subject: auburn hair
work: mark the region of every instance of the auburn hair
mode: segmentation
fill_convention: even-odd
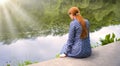
[[[87,37],[88,33],[88,32],[84,18],[80,15],[80,11],[79,8],[75,7],[71,7],[68,12],[69,16],[71,14],[76,17],[76,18],[81,25],[82,27],[82,32],[80,36],[80,38],[84,39],[85,38]]]

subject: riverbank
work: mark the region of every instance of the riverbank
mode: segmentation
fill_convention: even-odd
[[[100,46],[96,48],[93,48],[92,51],[92,55],[88,58],[81,59],[66,57],[68,58],[57,58],[50,60],[34,64],[28,66],[120,66],[119,60],[120,62],[120,55],[119,57],[120,53],[120,48],[119,50],[120,46],[120,42],[114,42],[116,43],[112,43],[104,46]]]

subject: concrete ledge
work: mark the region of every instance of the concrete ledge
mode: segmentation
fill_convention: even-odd
[[[63,58],[57,58],[50,60],[34,64],[28,66],[120,66],[120,42],[114,42],[116,43],[107,44],[109,45],[102,46],[92,49],[92,55],[90,57],[81,59],[75,58],[69,58],[71,57]]]

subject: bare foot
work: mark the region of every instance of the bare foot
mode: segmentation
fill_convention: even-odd
[[[60,54],[60,58],[64,58],[68,56],[65,54]]]

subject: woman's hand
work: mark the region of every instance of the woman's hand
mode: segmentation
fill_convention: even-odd
[[[60,54],[60,58],[63,58],[68,56],[65,54]]]

